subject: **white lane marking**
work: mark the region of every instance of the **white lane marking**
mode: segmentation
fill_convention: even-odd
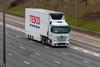
[[[74,46],[73,49],[80,49],[78,47]]]
[[[88,53],[88,50],[84,50],[83,52]]]
[[[13,29],[21,32],[25,32],[24,29],[19,28],[8,24],[6,24],[7,27]],[[2,22],[0,22],[0,25],[2,25]]]
[[[15,20],[11,20],[7,18],[6,19],[8,20],[19,24],[24,25],[24,23],[22,22],[16,22]]]
[[[97,53],[86,49],[75,46],[71,46],[71,48],[72,48],[85,53],[98,57],[100,57],[100,53]]]
[[[63,52],[61,53],[64,55],[69,55],[67,53]]]
[[[61,64],[61,62],[54,60],[55,63],[60,64]]]
[[[41,55],[39,53],[35,53],[35,55]]]
[[[7,40],[7,43],[9,43],[11,42]]]
[[[45,48],[49,48],[50,47],[44,46]]]
[[[25,61],[23,62],[26,64],[31,64],[29,62]]]
[[[8,32],[5,33],[8,34]]]
[[[95,56],[100,56],[100,54],[93,52],[90,51],[89,54],[91,54]]]
[[[89,64],[91,62],[84,60],[82,61]]]
[[[95,53],[94,55],[96,56],[100,56],[99,54]]]
[[[8,53],[8,55],[12,56],[14,54]]]
[[[24,50],[27,49],[25,47],[21,46],[18,47]]]
[[[34,42],[30,40],[29,40],[30,43]]]
[[[21,38],[21,36],[16,35],[16,38]]]
[[[24,23],[19,21],[17,21],[10,19],[6,18],[6,20],[14,22],[19,24],[24,25]],[[2,18],[1,16],[0,18]]]

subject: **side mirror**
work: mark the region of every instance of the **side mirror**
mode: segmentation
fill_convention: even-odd
[[[49,33],[47,30],[47,35],[48,37]]]
[[[50,24],[52,24],[52,21],[50,21]]]
[[[51,27],[51,32],[53,32],[53,27]]]
[[[71,30],[71,27],[69,25],[68,28],[68,34]]]

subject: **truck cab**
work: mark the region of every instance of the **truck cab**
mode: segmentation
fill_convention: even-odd
[[[70,28],[67,23],[67,22],[64,21],[66,20],[51,20],[49,30],[50,28],[49,33],[48,35],[51,41],[52,46],[68,46],[69,42],[69,36]]]

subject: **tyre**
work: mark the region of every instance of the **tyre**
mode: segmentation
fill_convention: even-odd
[[[44,37],[40,38],[43,40],[41,40],[43,45],[45,45],[45,38]]]
[[[45,38],[45,45],[48,45],[48,40],[49,39]]]

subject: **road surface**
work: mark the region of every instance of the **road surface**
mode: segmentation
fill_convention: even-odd
[[[54,48],[49,46],[43,45],[40,43],[36,41],[32,41],[26,38],[25,39],[24,32],[24,19],[22,18],[10,15],[7,15],[6,20],[6,34],[7,38],[6,45],[7,51],[6,49],[7,59],[7,67],[100,67],[100,38],[90,36],[79,32],[73,31],[70,34],[70,38],[71,36],[70,42],[71,42],[68,48]],[[0,12],[0,61],[2,64],[2,41],[3,36],[2,31],[3,31],[2,26],[2,15]]]

